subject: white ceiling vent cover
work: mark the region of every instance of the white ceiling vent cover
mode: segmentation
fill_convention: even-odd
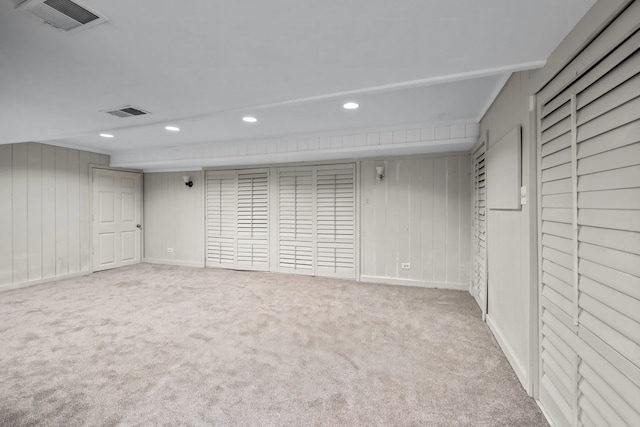
[[[68,32],[74,32],[94,26],[104,22],[109,19],[79,3],[69,0],[27,0],[17,5],[16,9],[58,29]]]
[[[149,112],[141,109],[137,107],[134,107],[129,105],[129,106],[122,107],[114,109],[105,110],[101,110],[101,112],[105,112],[114,116],[122,118],[152,114]]]

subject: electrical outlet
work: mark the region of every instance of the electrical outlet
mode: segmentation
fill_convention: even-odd
[[[174,252],[173,248],[167,248],[167,252],[169,253],[173,253]]]
[[[402,269],[409,269],[411,268],[411,264],[409,263],[402,263],[401,266]]]

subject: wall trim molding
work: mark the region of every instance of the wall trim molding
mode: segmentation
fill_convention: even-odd
[[[559,45],[555,49],[548,58],[544,67],[539,70],[533,75],[530,87],[530,95],[534,95],[540,91],[594,39],[623,9],[633,2],[633,0],[608,0],[604,1],[597,1],[587,13],[577,24]]]
[[[158,259],[148,258],[144,258],[142,262],[144,263],[175,266],[189,267],[204,268],[205,266],[204,262],[182,261],[178,260]]]
[[[479,134],[479,124],[473,120],[443,125],[407,125],[386,130],[374,129],[355,131],[339,131],[325,135],[293,135],[286,137],[270,139],[198,143],[182,145],[179,150],[174,148],[136,149],[114,153],[111,158],[111,165],[115,167],[137,168],[149,172],[170,172],[222,166],[243,166],[251,164],[279,163],[313,161],[326,161],[344,159],[359,159],[380,156],[410,155],[459,151],[467,151],[476,141]]]
[[[76,277],[92,275],[92,271],[83,271],[81,272],[75,273],[54,277],[29,281],[15,284],[11,284],[0,286],[0,292],[12,290],[25,288],[38,285],[46,284]]]
[[[389,285],[399,286],[416,287],[434,289],[443,289],[469,292],[469,284],[461,283],[432,282],[407,279],[400,279],[396,278],[361,275],[358,281],[364,283],[384,284]]]
[[[551,427],[556,427],[556,426],[543,404],[537,399],[535,399],[537,405],[546,419],[548,423]]]
[[[500,347],[508,360],[517,377],[527,394],[531,396],[530,383],[527,376],[525,368],[515,354],[505,338],[500,328],[491,316],[487,313],[486,318],[486,322]]]

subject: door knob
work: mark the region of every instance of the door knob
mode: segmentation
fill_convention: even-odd
[[[137,224],[136,226],[138,229],[142,229],[142,225],[141,224]]]

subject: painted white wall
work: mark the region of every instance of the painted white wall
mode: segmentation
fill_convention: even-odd
[[[361,161],[360,191],[361,213],[360,225],[361,235],[361,280],[402,285],[438,287],[467,290],[469,285],[470,255],[470,161],[468,154],[450,154]],[[204,178],[202,172],[166,172],[162,173],[145,173],[144,178],[145,222],[145,261],[171,264],[204,266]],[[386,168],[386,179],[380,182],[375,181],[375,165],[384,164]],[[190,189],[185,186],[182,179],[183,174],[190,174],[194,179],[194,187]],[[402,262],[410,262],[411,269],[401,269]],[[173,253],[167,252],[167,248],[173,248]]]
[[[33,143],[0,145],[0,256],[0,290],[90,272],[90,242],[91,222],[89,164],[109,165],[109,155]]]
[[[488,309],[487,322],[510,362],[519,379],[526,390],[531,391],[531,376],[536,375],[531,366],[532,335],[531,330],[531,289],[537,285],[532,280],[532,272],[536,267],[532,264],[531,237],[531,221],[535,212],[532,208],[531,200],[534,195],[535,184],[530,175],[535,166],[535,156],[531,154],[532,145],[529,112],[529,93],[531,72],[526,71],[513,74],[504,87],[480,123],[482,135],[488,131],[489,157],[492,145],[496,144],[516,126],[522,126],[522,185],[527,187],[530,194],[529,203],[522,206],[522,210],[488,210],[487,240],[488,244]],[[493,184],[488,180],[487,187]]]
[[[204,267],[205,216],[204,205],[204,190],[205,184],[203,172],[144,173],[144,221],[143,225],[144,239],[144,261],[147,262]],[[188,175],[192,178],[194,185],[190,188],[186,186],[183,180],[183,175]],[[172,248],[174,252],[168,252],[167,248]]]
[[[468,290],[470,277],[471,210],[470,205],[470,157],[466,154],[396,158],[383,160],[368,160],[361,163],[360,187],[361,221],[361,280],[412,286],[421,286]],[[375,166],[385,166],[385,178],[381,181],[375,180]],[[410,269],[401,269],[401,263],[410,263]]]

